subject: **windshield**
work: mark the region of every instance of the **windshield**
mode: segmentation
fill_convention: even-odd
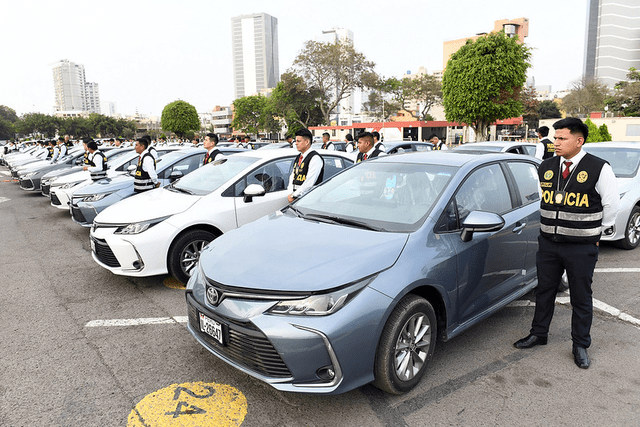
[[[587,143],[583,147],[586,151],[609,162],[617,178],[631,178],[637,175],[640,163],[640,150],[629,148],[605,147],[589,147]]]
[[[387,231],[404,232],[415,231],[423,222],[451,178],[458,168],[439,165],[375,162],[368,162],[349,169],[309,193],[293,205],[297,212],[306,217],[321,216],[333,219],[337,222],[357,222],[365,224],[370,228]]]
[[[183,177],[172,185],[174,188],[198,195],[205,195],[214,191],[234,177],[244,169],[258,161],[258,158],[230,156],[216,161],[200,168]]]

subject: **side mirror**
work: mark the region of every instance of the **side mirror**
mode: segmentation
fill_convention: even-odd
[[[181,170],[173,170],[170,175],[169,178],[170,182],[173,182],[180,178],[184,176]]]
[[[499,215],[494,213],[481,211],[471,211],[462,224],[461,238],[463,242],[468,242],[472,240],[474,232],[485,232],[498,231],[504,226],[505,222],[503,218]]]
[[[244,203],[248,203],[252,202],[254,196],[255,197],[264,196],[266,193],[266,191],[262,185],[256,184],[249,184],[245,189],[243,193],[244,193]]]
[[[127,167],[127,173],[131,175],[131,176],[135,176],[136,168],[137,170],[137,165],[131,165]]]

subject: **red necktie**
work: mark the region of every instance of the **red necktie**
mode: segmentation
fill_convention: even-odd
[[[298,163],[298,167],[300,167],[303,159],[302,155],[300,155]]]
[[[366,152],[363,156],[363,160],[366,160],[367,159],[367,155]]]
[[[208,160],[209,156],[209,152],[207,152],[205,157],[204,162],[206,164]]]
[[[572,164],[572,162],[570,161],[566,161],[564,162],[565,168],[562,173],[562,178],[566,180],[570,173],[569,168]]]

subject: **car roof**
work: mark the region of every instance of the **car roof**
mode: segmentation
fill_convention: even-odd
[[[468,142],[460,146],[463,147],[469,147],[474,146],[479,147],[484,146],[505,147],[523,145],[535,145],[535,143],[526,141],[479,141],[477,142]]]
[[[608,141],[606,142],[597,142],[587,143],[583,145],[584,148],[595,147],[602,147],[621,148],[625,148],[640,149],[640,141]]]
[[[234,157],[251,157],[265,159],[270,159],[299,154],[299,150],[292,148],[281,148],[283,149],[271,150],[251,150],[240,152],[234,155]],[[336,155],[343,158],[353,160],[352,156],[347,153],[340,151],[330,150],[312,149],[322,156],[329,155]]]
[[[541,162],[534,157],[517,154],[501,152],[491,152],[481,151],[475,152],[444,150],[432,150],[434,151],[413,152],[409,155],[404,156],[381,156],[369,161],[396,163],[420,163],[461,167],[467,164],[482,164],[494,161],[508,160],[529,161],[534,161],[539,164]]]

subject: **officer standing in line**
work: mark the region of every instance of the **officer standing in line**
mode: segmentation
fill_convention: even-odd
[[[373,136],[374,146],[376,149],[386,153],[386,148],[382,142],[380,140],[380,136],[379,132],[375,131],[370,134]]]
[[[535,157],[543,160],[554,156],[555,151],[554,144],[548,137],[549,132],[549,128],[546,126],[542,126],[537,129],[540,139],[537,145]]]
[[[368,159],[386,155],[386,153],[379,149],[375,148],[374,139],[374,135],[369,132],[363,132],[357,136],[358,142],[358,148],[359,152],[356,158],[356,163],[359,163],[363,161]]]
[[[347,142],[346,145],[345,150],[347,153],[351,153],[355,151],[356,149],[356,144],[351,134],[347,134],[345,138],[346,142]]]
[[[311,149],[311,145],[314,137],[308,129],[301,129],[295,133],[295,145],[300,154],[295,158],[293,170],[290,176],[288,187],[289,192],[288,201],[292,202],[315,185],[321,183],[323,179],[324,167],[324,160],[316,151]]]
[[[523,349],[546,344],[554,309],[556,291],[565,269],[568,277],[572,310],[572,335],[574,363],[580,368],[585,369],[591,364],[586,350],[591,344],[590,331],[593,313],[592,292],[592,279],[599,252],[599,241],[602,233],[608,235],[612,234],[618,207],[619,195],[614,174],[611,167],[606,161],[585,152],[581,149],[588,135],[588,128],[579,118],[565,118],[552,125],[556,131],[554,147],[557,155],[543,161],[539,168],[539,174],[542,198],[541,203],[541,225],[537,258],[538,287],[536,293],[536,305],[530,335],[513,343],[516,348]]]
[[[203,145],[207,152],[205,155],[203,162],[203,166],[216,160],[217,159],[221,159],[225,157],[217,148],[215,148],[218,142],[218,136],[214,133],[208,133],[205,137]]]
[[[139,158],[134,179],[134,192],[138,193],[160,187],[156,171],[156,160],[149,150],[149,141],[144,137],[140,137],[135,144],[135,151],[139,154]]]
[[[90,172],[91,178],[94,182],[107,177],[107,158],[102,152],[98,150],[97,143],[93,140],[89,140],[86,144],[87,148],[89,152],[88,165],[84,166],[82,170],[87,170]]]
[[[333,143],[330,140],[330,134],[326,132],[322,134],[322,138],[323,144],[321,148],[327,150],[334,150],[335,152],[335,147]]]
[[[68,147],[65,143],[63,137],[59,137],[58,140],[58,147],[59,151],[58,158],[59,159],[67,155],[68,153]]]
[[[49,140],[48,142],[47,140],[47,153],[46,160],[53,160],[55,152],[55,143],[53,140]]]
[[[448,147],[445,142],[440,140],[438,136],[436,134],[432,134],[429,138],[429,142],[433,144],[434,146],[433,150],[448,150]]]

